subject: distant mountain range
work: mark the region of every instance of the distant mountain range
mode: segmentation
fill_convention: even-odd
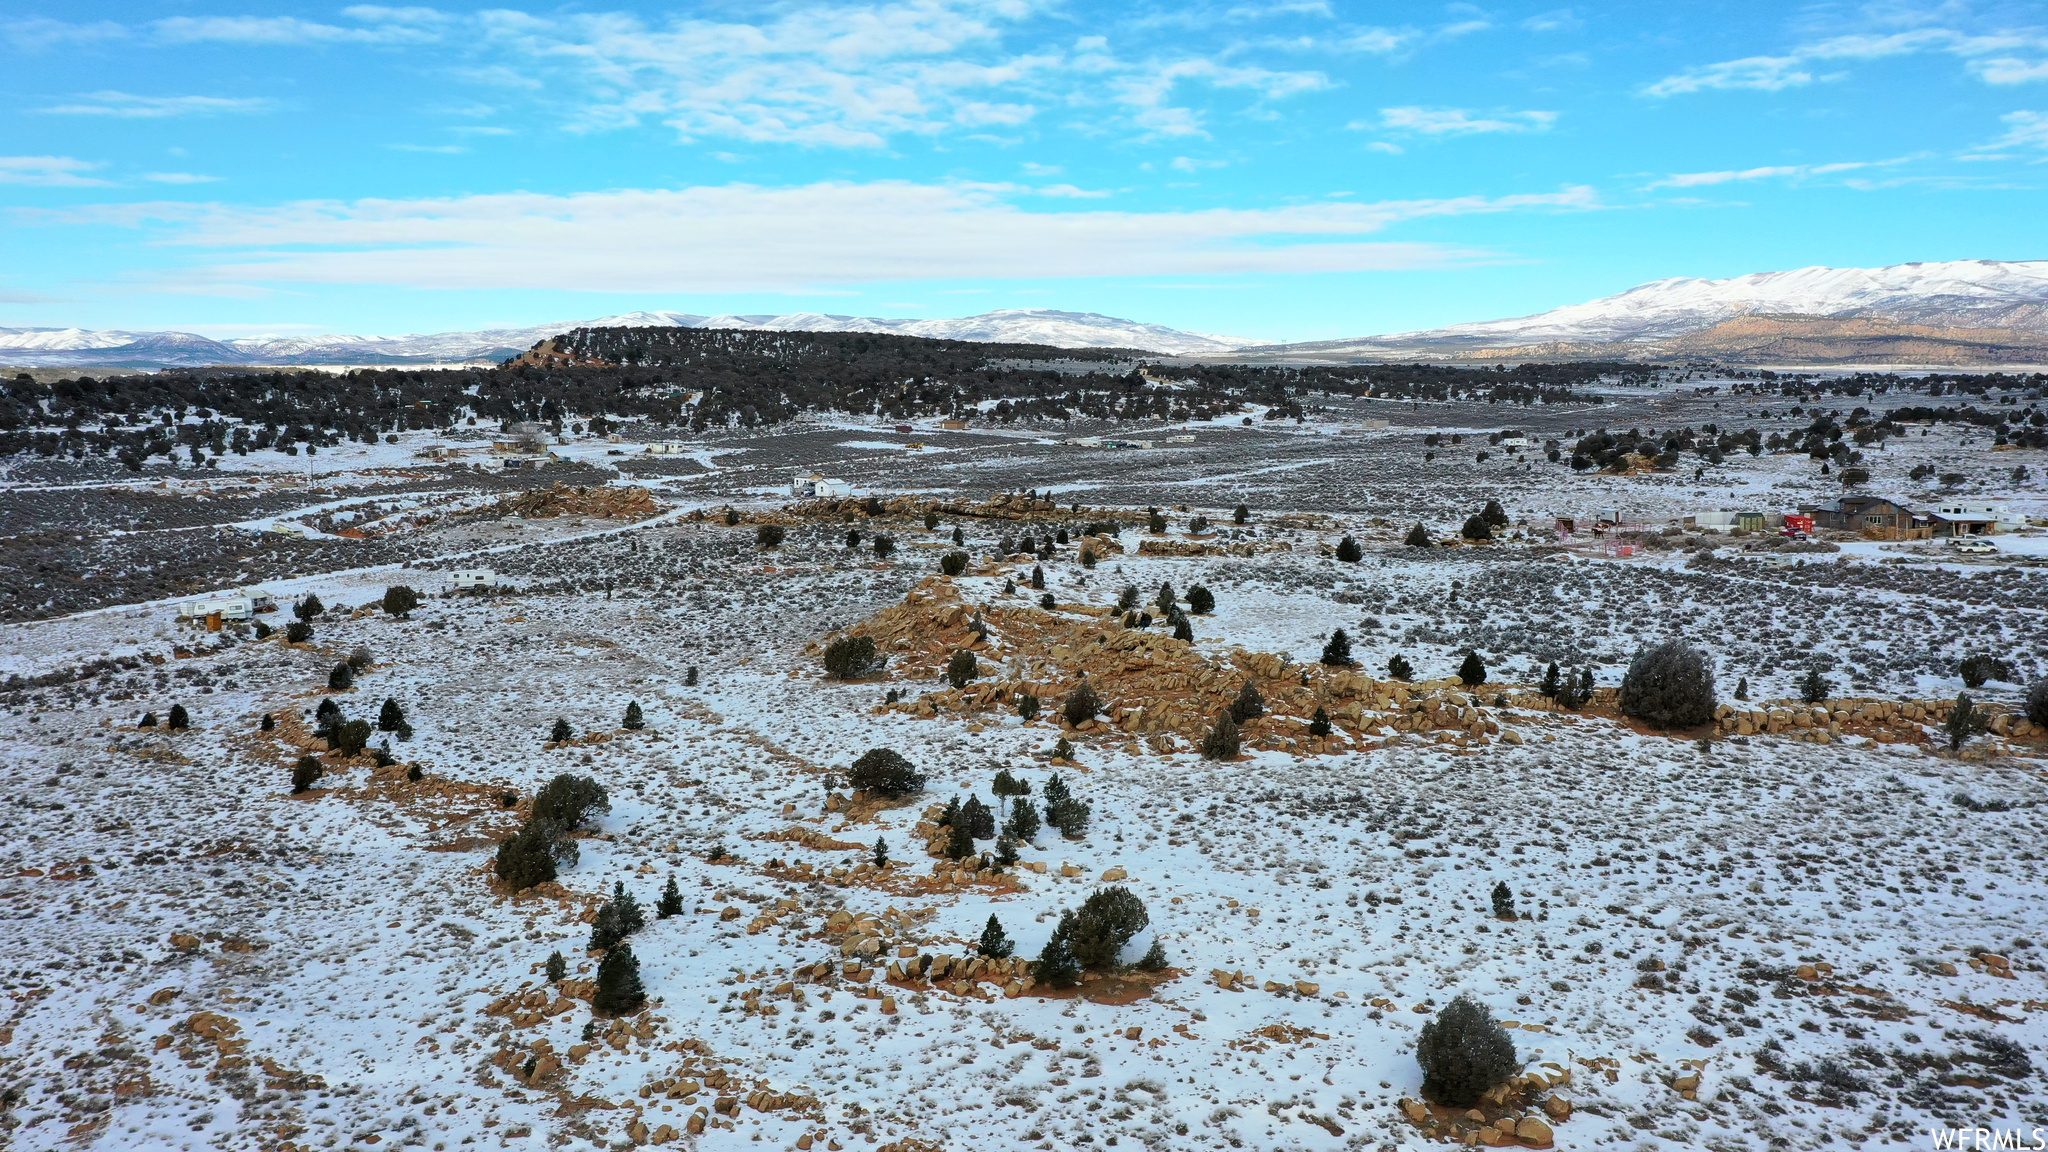
[[[1178,355],[1213,354],[1260,343],[1251,339],[1193,333],[1096,314],[1037,309],[1009,309],[959,319],[903,320],[817,314],[703,316],[665,311],[645,312],[516,328],[401,336],[252,337],[221,341],[189,333],[0,327],[0,363],[29,367],[89,367],[148,368],[240,364],[289,365],[389,365],[499,361],[524,353],[537,342],[579,327],[671,327],[881,333],[982,342],[1046,344],[1058,347],[1125,347]]]
[[[1906,264],[1873,269],[1816,267],[1723,279],[1675,278],[1650,282],[1609,297],[1528,316],[1386,335],[1244,349],[1230,359],[1370,362],[1409,359],[1495,361],[1607,358],[1649,361],[1701,359],[1743,363],[1914,363],[1950,365],[2048,362],[2048,261],[1981,261]]]
[[[1605,298],[1528,316],[1377,336],[1277,345],[1242,338],[1196,333],[1091,313],[1012,308],[959,319],[901,320],[808,313],[704,316],[672,312],[645,312],[518,328],[401,336],[250,337],[221,342],[189,333],[0,328],[0,363],[24,366],[142,368],[220,364],[389,365],[499,361],[521,354],[535,343],[578,327],[653,326],[895,334],[972,341],[1028,343],[1067,347],[1122,347],[1187,358],[1255,362],[1373,362],[1420,360],[1486,363],[1529,360],[1618,359],[1648,362],[1702,360],[1744,364],[1914,364],[1968,366],[2048,363],[2048,261],[1978,261],[1905,264],[1873,269],[1817,267],[1721,279],[1677,278],[1654,281]]]

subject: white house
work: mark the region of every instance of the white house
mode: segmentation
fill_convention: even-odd
[[[201,620],[217,615],[223,620],[247,620],[252,618],[256,608],[255,601],[247,595],[235,594],[196,599],[179,603],[177,613],[179,617]]]
[[[491,588],[496,587],[498,582],[495,572],[489,569],[468,569],[453,571],[454,588],[458,589]]]
[[[815,486],[815,494],[820,497],[844,497],[853,495],[853,487],[850,482],[836,478],[825,478],[818,481]]]
[[[656,455],[679,455],[688,453],[691,449],[689,445],[681,442],[655,442],[645,445],[645,453]]]
[[[1508,435],[1502,437],[1498,443],[1499,448],[1527,448],[1531,442],[1528,437],[1521,435]]]
[[[818,497],[840,497],[853,495],[853,486],[843,479],[829,478],[817,473],[792,477],[790,485],[790,496],[799,498]]]

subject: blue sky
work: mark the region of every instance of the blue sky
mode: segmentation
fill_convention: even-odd
[[[469,8],[10,0],[0,3],[0,325],[178,328],[213,334],[430,331],[590,317],[629,309],[951,316],[1017,306],[1096,311],[1196,330],[1294,340],[1369,334],[1539,311],[1667,276],[1724,276],[1790,267],[2048,255],[2048,7],[2038,4],[1635,4],[1604,6],[1281,3],[1072,4],[1014,0]]]

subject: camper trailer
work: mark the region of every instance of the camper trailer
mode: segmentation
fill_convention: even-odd
[[[498,582],[495,572],[489,569],[467,569],[453,571],[454,588],[461,590],[495,588]]]

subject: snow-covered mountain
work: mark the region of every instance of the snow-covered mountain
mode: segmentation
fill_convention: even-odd
[[[1742,317],[1794,316],[1844,320],[1881,320],[1944,329],[2001,329],[2048,334],[2048,262],[1975,260],[1859,268],[1814,267],[1722,279],[1672,278],[1643,284],[1618,294],[1533,315],[1376,336],[1285,346],[1291,351],[1446,353],[1559,345],[1566,355],[1598,354],[1585,346],[1605,344],[1642,345],[1654,355],[1656,342],[1701,332]]]
[[[292,365],[448,363],[504,359],[528,350],[534,343],[577,327],[662,326],[827,332],[871,332],[982,342],[1031,343],[1067,347],[1124,347],[1184,355],[1221,352],[1262,343],[1251,339],[1194,333],[1097,314],[1038,309],[1006,309],[958,319],[905,320],[809,313],[705,316],[667,311],[641,311],[594,319],[512,328],[402,336],[260,336],[221,341],[186,333],[37,328],[0,328],[0,362],[24,366],[164,367],[238,363]]]

